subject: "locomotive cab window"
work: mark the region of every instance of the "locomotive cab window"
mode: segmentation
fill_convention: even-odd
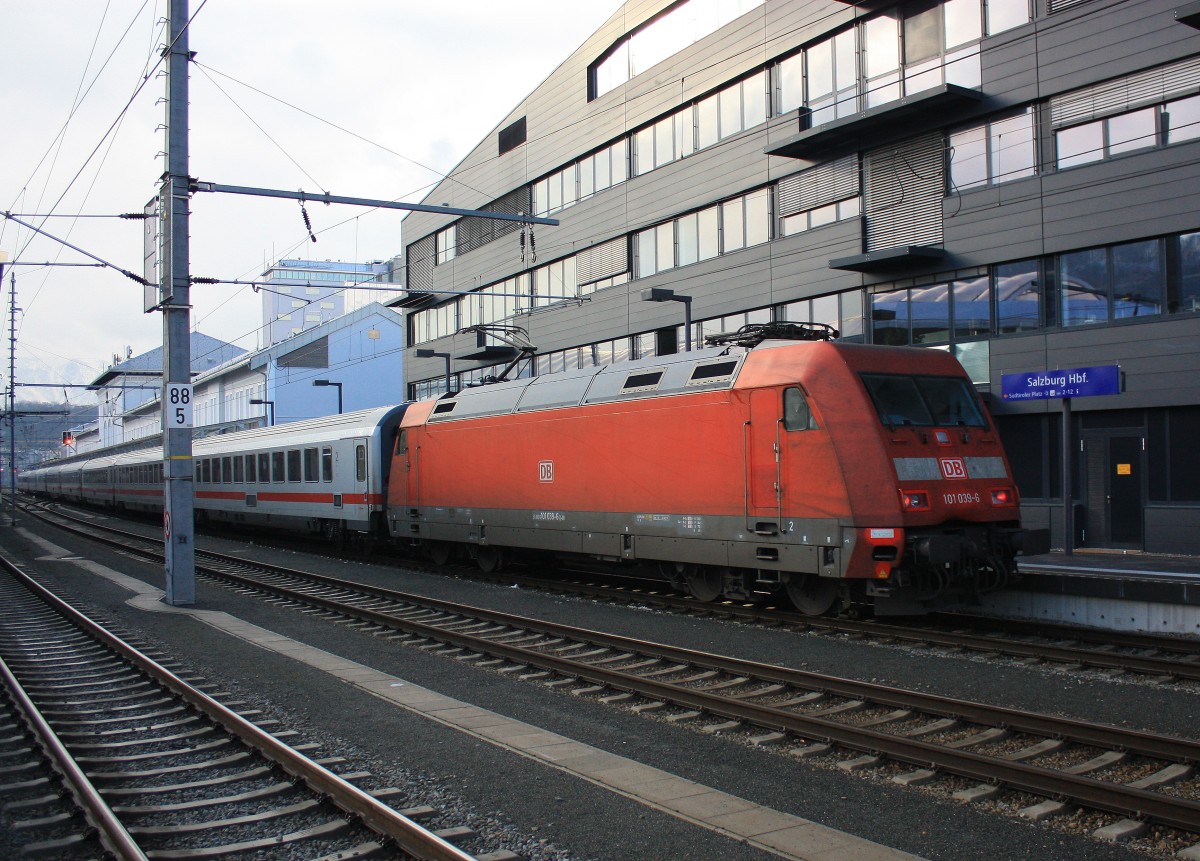
[[[402,455],[406,454],[408,450],[407,433],[405,429],[402,429],[398,431],[395,452],[396,455]]]
[[[783,393],[783,422],[786,430],[791,431],[814,430],[818,427],[816,421],[804,392],[799,387],[787,387]]]
[[[931,377],[876,374],[861,374],[862,378],[873,401],[882,422],[890,427],[905,425],[927,427],[987,427],[987,423],[966,381],[958,377]]]

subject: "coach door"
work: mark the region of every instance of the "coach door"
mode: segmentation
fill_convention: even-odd
[[[378,500],[372,500],[369,482],[369,449],[366,439],[354,439],[353,443],[354,447],[354,474],[353,495],[355,499],[361,499],[368,507],[368,511],[378,507]]]
[[[1084,546],[1119,549],[1143,549],[1143,492],[1145,468],[1144,435],[1141,431],[1115,430],[1085,431],[1083,435],[1083,495],[1085,506],[1084,531]]]
[[[780,446],[781,418],[780,393],[776,390],[753,390],[750,397],[750,421],[746,430],[747,466],[748,527],[755,532],[772,534],[778,531],[780,518],[781,480]]]

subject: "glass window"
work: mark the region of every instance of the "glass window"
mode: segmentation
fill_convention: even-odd
[[[256,456],[251,454],[244,457],[245,463],[245,480],[248,484],[257,482],[257,463]]]
[[[966,380],[959,377],[910,376],[863,373],[861,377],[875,405],[882,422],[889,426],[959,426],[986,427],[987,423]]]
[[[301,466],[301,452],[298,448],[286,451],[287,469],[287,482],[300,482],[302,479]]]
[[[988,35],[996,34],[1029,22],[1031,20],[1029,5],[1029,0],[985,0]]]
[[[909,65],[940,55],[943,47],[942,30],[942,10],[938,0],[925,0],[914,4],[906,11],[904,22],[904,62]]]
[[[674,141],[674,125],[672,119],[669,117],[655,124],[654,129],[655,140],[654,144],[655,160],[654,167],[660,167],[676,159]]]
[[[719,94],[715,94],[699,102],[696,109],[697,143],[697,148],[702,149],[717,143],[720,138],[719,123]]]
[[[657,272],[657,249],[656,228],[651,228],[637,233],[637,278],[647,277]]]
[[[767,242],[771,239],[771,225],[770,196],[769,189],[763,189],[745,196],[746,222],[746,243],[747,247]]]
[[[863,290],[852,290],[840,294],[839,301],[841,308],[840,341],[860,343],[864,341],[863,304]]]
[[[698,220],[695,213],[676,219],[677,245],[677,265],[684,266],[697,262],[699,253]]]
[[[894,13],[882,15],[867,21],[864,27],[865,51],[865,74],[870,79],[898,69],[900,61],[899,52],[900,45],[899,36],[899,25]]]
[[[1104,154],[1103,121],[1097,121],[1056,131],[1055,136],[1057,160],[1057,166],[1061,169],[1089,163],[1101,160]]]
[[[1156,145],[1156,130],[1157,108],[1149,108],[1112,117],[1107,120],[1108,132],[1108,154],[1113,155],[1154,146]]]
[[[232,457],[226,456],[221,459],[222,469],[221,476],[222,474],[221,482],[227,484],[233,482]]]
[[[1168,103],[1164,106],[1164,113],[1166,118],[1167,138],[1167,143],[1175,143],[1200,138],[1200,96],[1194,96],[1188,98]]]
[[[1164,292],[1164,270],[1161,240],[1150,240],[1112,246],[1113,317],[1118,319],[1159,315],[1162,311]]]
[[[1042,291],[1038,263],[1034,259],[998,265],[993,271],[996,312],[996,331],[1001,334],[1038,329],[1040,325]]]
[[[1192,233],[1179,236],[1179,279],[1178,296],[1173,298],[1171,305],[1171,312],[1189,312],[1200,311],[1200,233]]]
[[[872,331],[871,343],[877,344],[906,346],[910,344],[909,333],[909,300],[907,287],[896,290],[875,293],[870,296],[870,311]]]
[[[786,431],[800,431],[817,429],[817,425],[807,400],[802,390],[797,387],[789,387],[784,390],[783,397],[783,421]]]
[[[911,289],[909,296],[909,306],[911,338],[913,344],[922,345],[948,342],[950,333],[950,308],[949,285],[942,283]]]
[[[991,333],[991,281],[987,275],[972,279],[955,281],[951,286],[953,317],[953,333],[955,339],[970,339],[986,336]]]
[[[743,128],[751,128],[766,121],[767,117],[766,88],[766,71],[757,74],[741,82],[743,111]]]
[[[945,0],[944,7],[945,40],[944,47],[948,49],[974,41],[978,41],[982,36],[981,6],[978,0]]]
[[[682,158],[691,155],[695,149],[695,131],[692,108],[688,107],[673,115],[674,138],[677,158]]]
[[[1034,175],[1036,171],[1036,150],[1032,108],[1028,108],[1018,115],[989,123],[989,140],[991,155],[991,180],[997,183]]]
[[[357,444],[355,450],[356,480],[362,482],[366,480],[367,474],[367,464],[366,449],[365,445]]]
[[[1083,251],[1060,255],[1059,265],[1062,324],[1068,326],[1108,321],[1108,265],[1106,248],[1096,248]]]
[[[317,448],[305,448],[303,451],[303,463],[304,481],[309,482],[314,482],[318,481],[318,476],[319,460]]]
[[[241,456],[237,456],[233,458],[233,474],[232,479],[234,483],[242,483],[245,481],[244,466],[244,458]]]
[[[741,198],[721,204],[722,253],[728,253],[745,248],[744,204]]]
[[[674,253],[674,227],[673,222],[658,226],[656,233],[656,254],[658,265],[658,272],[673,268],[676,264]]]
[[[321,480],[324,482],[332,482],[333,478],[333,453],[331,447],[323,447],[321,451]]]
[[[987,126],[980,126],[950,134],[950,149],[949,153],[950,165],[951,192],[988,184]]]
[[[777,66],[778,92],[778,102],[777,113],[782,114],[796,109],[802,106],[804,102],[803,54],[798,54],[781,61]]]
[[[275,483],[283,483],[286,481],[285,466],[285,453],[281,451],[271,453],[272,465],[271,473],[272,479]]]
[[[270,473],[270,455],[267,453],[261,453],[257,455],[258,461],[258,465],[259,481],[265,483],[270,482],[271,478]]]
[[[711,207],[698,213],[698,237],[699,245],[698,254],[699,260],[706,260],[718,256],[719,252],[719,211],[717,207]]]
[[[201,481],[205,483],[210,483],[212,479],[212,461],[209,459],[205,459],[201,462],[202,470],[202,476]]]
[[[735,85],[724,90],[719,93],[720,105],[720,137],[723,139],[741,131],[743,127],[742,122],[742,95],[740,86]]]

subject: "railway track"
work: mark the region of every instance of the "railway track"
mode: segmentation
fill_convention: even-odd
[[[1026,793],[1040,800],[1023,806],[1023,815],[1040,819],[1079,806],[1109,815],[1101,836],[1125,837],[1155,826],[1177,830],[1185,841],[1200,839],[1200,783],[1194,771],[1200,760],[1200,742],[924,694],[635,640],[426,598],[205,552],[197,554],[198,569],[239,589],[261,593],[371,633],[455,659],[675,723],[690,722],[703,732],[731,734],[753,744],[772,745],[792,757],[832,756],[848,771],[891,763],[894,779],[907,785],[952,778],[962,784],[957,797],[980,801],[1004,792]],[[132,538],[119,542],[126,551]]]
[[[0,669],[8,712],[0,730],[0,790],[13,851],[62,859],[110,857],[121,859],[253,857],[265,861],[297,857],[407,859],[470,861],[473,857],[413,820],[435,812],[424,808],[399,811],[385,803],[395,790],[366,791],[355,785],[369,774],[333,772],[339,758],[315,761],[247,719],[83,615],[0,556]]]

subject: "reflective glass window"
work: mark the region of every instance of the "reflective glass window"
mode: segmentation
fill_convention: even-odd
[[[677,265],[682,266],[697,262],[699,253],[698,221],[697,215],[693,213],[676,220],[677,256]]]
[[[743,128],[751,128],[766,121],[767,117],[766,90],[766,72],[761,72],[741,82],[743,111]]]
[[[745,196],[746,214],[746,246],[751,246],[767,242],[771,239],[771,226],[770,195],[768,189],[763,189]]]
[[[668,223],[659,227],[656,232],[656,253],[659,271],[670,269],[676,266],[674,250],[674,236],[673,223]]]
[[[1107,252],[1103,247],[1059,255],[1059,279],[1061,318],[1063,326],[1070,326],[1108,321],[1109,317],[1108,302],[1108,265]]]
[[[722,249],[722,253],[728,253],[745,247],[744,206],[742,198],[721,204]]]
[[[991,331],[991,280],[987,275],[975,278],[956,281],[951,285],[953,326],[954,339],[971,339],[989,335]]]
[[[655,124],[654,129],[655,140],[654,145],[655,156],[654,161],[654,167],[660,167],[675,160],[674,127],[673,119],[669,117]]]
[[[718,142],[720,138],[719,119],[719,94],[715,94],[699,102],[696,107],[697,148],[702,149],[710,146]]]
[[[941,54],[943,46],[942,33],[942,12],[940,3],[935,0],[923,0],[923,2],[912,4],[906,11],[904,22],[904,57],[906,64],[912,64]]]
[[[987,24],[988,35],[1000,33],[1031,21],[1029,0],[985,0]]]
[[[742,95],[740,86],[736,85],[719,92],[720,114],[720,137],[724,138],[742,131]]]
[[[786,431],[801,431],[817,429],[817,424],[806,397],[801,389],[793,386],[785,389],[783,393],[783,423]]]
[[[951,191],[964,189],[987,184],[988,178],[987,129],[985,125],[952,133],[949,140],[950,146],[949,156],[950,167]]]
[[[719,252],[719,211],[717,207],[711,207],[698,213],[698,260],[706,260],[718,256]]]
[[[906,346],[910,344],[909,329],[909,308],[907,287],[896,290],[875,293],[870,295],[871,343],[896,346]]]
[[[1097,121],[1055,131],[1057,163],[1058,168],[1067,168],[1101,160],[1104,154],[1103,121]]]
[[[1002,182],[1034,175],[1036,171],[1036,140],[1034,130],[1032,107],[1017,115],[989,123],[989,143],[991,151],[991,177],[993,182]]]
[[[637,233],[637,278],[647,277],[654,274],[657,270],[657,249],[656,228],[651,228]]]
[[[1112,117],[1107,120],[1108,132],[1108,154],[1114,155],[1156,145],[1156,130],[1157,108],[1149,108]]]
[[[1166,116],[1167,138],[1167,143],[1175,143],[1200,138],[1200,95],[1187,98],[1165,104],[1164,112]]]
[[[1178,296],[1172,303],[1171,311],[1188,312],[1200,311],[1200,233],[1192,233],[1179,236],[1179,246],[1180,268]]]
[[[1161,313],[1164,299],[1164,265],[1161,241],[1156,239],[1113,246],[1111,250],[1111,263],[1113,295],[1113,318],[1127,318],[1153,316]]]
[[[945,32],[944,47],[948,49],[974,41],[978,41],[982,36],[981,6],[978,0],[946,0],[943,7]]]
[[[922,345],[948,342],[950,334],[950,307],[949,284],[941,283],[920,287],[912,288],[909,294],[909,307],[911,339],[913,344]]]
[[[998,265],[993,270],[993,292],[995,300],[996,331],[1001,334],[1037,329],[1040,325],[1041,315],[1042,288],[1038,263],[1034,259]]]
[[[779,63],[776,70],[778,90],[778,102],[777,113],[783,114],[801,107],[804,103],[804,54],[798,54],[783,60]]]

